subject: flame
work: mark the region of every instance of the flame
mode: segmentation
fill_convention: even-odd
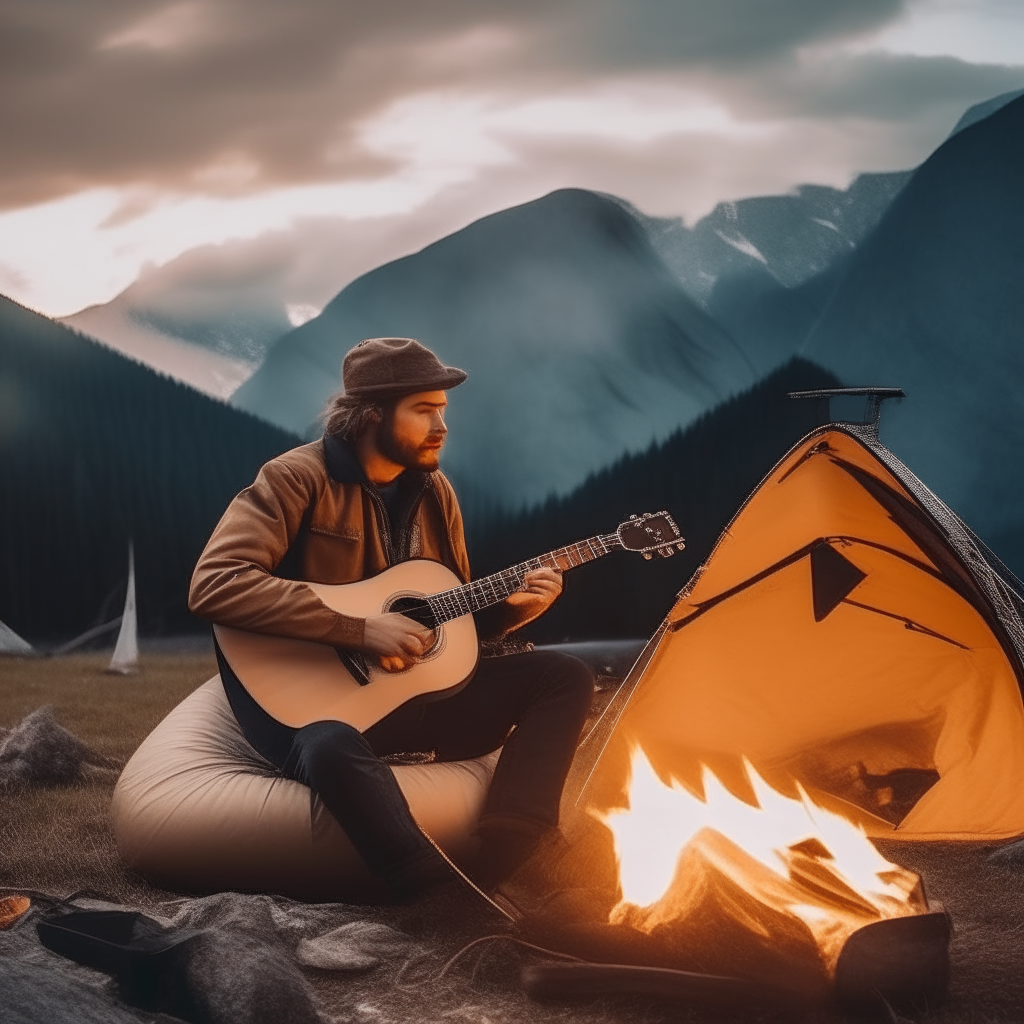
[[[608,917],[612,923],[627,923],[649,934],[660,927],[684,919],[709,892],[708,878],[713,876],[724,912],[749,930],[769,940],[781,914],[813,940],[824,966],[830,973],[847,938],[856,929],[877,920],[913,915],[926,910],[917,875],[885,860],[859,826],[814,803],[800,786],[798,798],[787,797],[769,786],[748,761],[742,762],[757,804],[752,805],[734,796],[706,766],[702,766],[703,800],[672,779],[670,786],[660,780],[643,751],[633,750],[627,807],[599,816],[612,833],[623,895]]]

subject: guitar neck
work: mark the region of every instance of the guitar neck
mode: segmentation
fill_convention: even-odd
[[[526,575],[536,569],[547,567],[564,571],[597,559],[624,547],[616,533],[598,535],[520,563],[500,572],[453,589],[430,596],[426,601],[438,625],[501,602],[522,587]]]

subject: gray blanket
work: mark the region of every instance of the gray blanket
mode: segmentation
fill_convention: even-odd
[[[81,966],[46,949],[39,941],[35,923],[52,910],[41,901],[11,929],[0,933],[0,1004],[5,1024],[115,1024],[175,1019],[165,1012],[172,1009],[198,1024],[316,1024],[337,1019],[320,1011],[307,975],[309,968],[353,975],[366,972],[384,964],[406,963],[421,955],[421,948],[410,937],[382,923],[364,918],[357,908],[335,905],[306,905],[267,896],[228,893],[167,904],[157,913],[146,911],[148,916],[168,927],[194,929],[201,933],[167,964],[168,990],[160,1012],[148,1012],[129,1006],[121,999],[117,983],[104,973]],[[115,909],[112,905],[89,899],[75,900],[77,909]]]

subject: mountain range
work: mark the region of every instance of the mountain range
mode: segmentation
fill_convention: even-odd
[[[845,191],[820,185],[800,185],[791,195],[758,197],[723,203],[688,229],[679,218],[650,218],[636,211],[652,238],[652,243],[685,288],[743,348],[760,373],[768,372],[798,352],[841,279],[855,250],[871,233],[914,174],[913,170],[860,174]],[[1022,90],[999,95],[969,108],[950,132],[950,139],[1023,95]]]
[[[754,272],[763,274],[784,287],[793,288],[827,269],[837,259],[846,255],[870,232],[913,172],[896,172],[858,175],[847,190],[808,184],[798,186],[793,194],[752,198],[720,203],[690,229],[678,218],[652,218],[636,212],[650,234],[656,249],[693,298],[708,307],[715,288],[728,279]]]
[[[345,288],[320,317],[282,339],[233,401],[294,430],[307,430],[312,411],[338,382],[333,373],[347,347],[363,336],[394,333],[420,336],[475,375],[452,403],[453,440],[447,464],[466,493],[490,496],[507,507],[568,491],[592,470],[687,423],[799,352],[849,384],[900,385],[910,398],[887,416],[883,439],[1015,568],[1024,560],[1024,484],[1013,469],[1024,444],[1024,176],[1024,95],[1008,94],[968,111],[951,135],[913,174],[863,175],[845,192],[815,189],[720,207],[671,245],[634,211],[614,198],[567,190],[478,222],[411,257],[379,268]],[[706,260],[708,281],[686,270],[682,257]],[[529,407],[516,414],[516,403],[527,394]]]
[[[413,255],[378,268],[348,285],[317,317],[279,340],[258,370],[233,396],[232,403],[292,431],[310,432],[327,397],[340,388],[339,369],[344,353],[364,337],[414,336],[433,348],[446,362],[470,370],[470,379],[451,398],[445,465],[469,502],[488,500],[515,507],[570,488],[627,450],[642,448],[754,382],[754,367],[737,345],[683,289],[658,256],[639,222],[617,200],[581,190],[563,190],[482,219]]]
[[[395,250],[397,225],[388,230],[360,228],[359,222],[326,220],[291,230],[192,249],[161,266],[148,266],[139,278],[111,301],[62,318],[62,322],[217,397],[226,397],[257,367],[272,344],[291,329],[315,315],[338,284],[352,276],[353,268]],[[650,218],[623,200],[618,200],[642,223],[654,247],[687,293],[730,329],[738,325],[741,343],[744,322],[759,319],[762,296],[775,284],[791,290],[839,261],[867,234],[912,171],[860,175],[847,190],[803,184],[790,195],[755,197],[721,204],[689,229],[680,218]],[[954,135],[1022,94],[1013,91],[972,106],[952,130]],[[432,222],[403,220],[403,233],[427,242],[438,236]],[[789,356],[792,346],[781,336],[777,352],[766,351],[763,338],[752,356],[774,363]],[[801,301],[795,311],[794,331],[806,330],[807,308]],[[757,307],[737,316],[734,308],[751,306]],[[712,307],[710,293],[719,288]]]
[[[953,135],[918,169],[872,233],[856,251],[801,350],[848,382],[898,385],[908,393],[908,400],[888,414],[883,440],[1011,562],[1024,552],[1024,482],[1019,471],[1024,438],[1024,95]]]

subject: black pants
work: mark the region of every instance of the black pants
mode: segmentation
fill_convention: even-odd
[[[391,770],[379,757],[397,753],[435,751],[438,761],[469,760],[503,747],[479,822],[481,832],[541,835],[556,827],[561,792],[594,692],[591,671],[578,659],[555,652],[532,652],[482,660],[472,681],[452,697],[402,706],[363,734],[338,721],[319,721],[297,730],[283,726],[263,712],[221,661],[222,675],[233,710],[251,745],[289,777],[303,783],[320,797],[372,871],[396,890],[411,890],[439,879],[444,864],[415,822]]]

